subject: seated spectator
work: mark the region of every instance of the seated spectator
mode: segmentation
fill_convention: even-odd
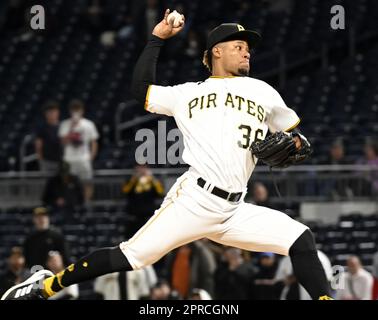
[[[52,273],[57,274],[65,269],[65,267],[61,254],[57,251],[51,251],[48,253],[47,264],[46,262],[47,267]],[[79,295],[79,286],[76,284],[70,286],[65,288],[53,296],[48,299],[50,300],[73,300],[78,299]]]
[[[69,265],[69,253],[68,246],[63,235],[54,228],[50,226],[50,222],[48,210],[43,207],[38,207],[33,210],[33,221],[35,229],[26,239],[24,243],[24,253],[26,261],[26,266],[30,268],[38,265],[46,268],[46,264],[49,251],[57,251],[61,253],[63,257],[64,264]]]
[[[44,113],[45,119],[43,123],[39,125],[36,131],[35,148],[38,159],[39,160],[40,170],[46,172],[58,172],[59,164],[62,158],[62,148],[59,136],[58,137],[60,111],[58,102],[50,101],[46,103],[44,109]]]
[[[215,299],[228,300],[228,299],[243,300],[249,299],[251,295],[251,287],[254,276],[256,272],[251,263],[245,261],[242,255],[242,250],[235,248],[229,247],[225,249],[223,256],[224,262],[219,265],[215,272],[214,278],[215,282]]]
[[[253,184],[252,195],[252,200],[255,205],[261,206],[268,207],[272,208],[272,204],[270,203],[268,190],[264,184],[260,182],[257,182]]]
[[[364,151],[365,155],[365,159],[361,161],[363,162],[362,163],[370,165],[378,166],[378,143],[376,142],[368,141],[365,145]]]
[[[277,271],[275,277],[276,285],[277,289],[280,293],[280,300],[311,300],[310,296],[303,286],[299,284],[296,278],[293,273],[293,270],[291,260],[289,256],[285,256],[279,262]],[[329,281],[330,283],[333,277],[333,272],[331,263],[329,259],[322,251],[318,250],[318,256],[321,263],[325,271],[328,282]]]
[[[128,238],[134,235],[147,221],[153,214],[159,205],[156,203],[160,202],[164,194],[164,189],[162,184],[158,179],[153,176],[151,171],[147,165],[137,165],[135,168],[135,173],[127,183],[123,184],[122,191],[126,196],[127,201],[126,212],[134,218],[134,224],[126,226],[126,237]]]
[[[345,154],[345,150],[344,145],[342,139],[336,139],[332,144],[329,150],[329,152],[328,159],[323,163],[325,164],[340,165],[348,164],[348,162],[346,159]]]
[[[347,262],[348,271],[341,274],[340,282],[343,286],[343,288],[338,289],[336,293],[336,298],[339,300],[372,300],[373,287],[374,279],[371,273],[365,270],[362,265],[360,259],[356,256],[350,256]]]
[[[104,300],[136,300],[148,298],[150,291],[157,283],[157,277],[154,269],[152,266],[148,266],[141,269],[127,272],[116,272],[99,277],[95,281],[94,287],[96,292],[102,295]]]
[[[18,284],[22,282],[30,276],[29,270],[25,269],[25,258],[22,252],[22,248],[18,247],[13,247],[10,252],[10,254],[7,260],[7,270],[0,275],[0,297],[11,287]]]
[[[329,179],[324,180],[321,186],[321,193],[337,201],[341,197],[346,197],[351,198],[353,195],[353,191],[351,187],[349,182],[344,179],[329,178]],[[342,139],[338,138],[332,144],[330,148],[328,157],[323,164],[328,165],[345,165],[349,163],[346,159],[344,145]],[[330,171],[330,175],[334,174]],[[342,173],[342,171],[339,172]]]
[[[373,194],[376,195],[378,194],[378,143],[376,142],[367,142],[365,145],[364,151],[365,155],[364,159],[361,160],[360,163],[376,167],[376,170],[371,172],[368,178],[370,181],[372,188]]]
[[[174,290],[172,290],[167,281],[163,280],[159,280],[156,284],[151,290],[150,295],[150,300],[180,300],[181,298],[178,292]]]
[[[78,177],[71,174],[70,173],[69,163],[62,162],[59,169],[58,174],[48,179],[44,189],[42,201],[45,206],[50,206],[55,210],[59,210],[61,209],[67,212],[72,212],[75,208],[83,205],[84,201],[84,197],[82,185]]]
[[[264,252],[259,255],[258,270],[255,276],[253,281],[252,292],[252,300],[277,300],[278,296],[277,291],[275,285],[275,277],[277,269],[277,264],[276,257],[274,253]]]
[[[200,289],[194,288],[188,298],[190,300],[212,300],[212,298],[206,290],[202,289]]]
[[[178,291],[181,296],[186,299],[194,288],[206,290],[211,296],[214,293],[214,281],[213,276],[216,266],[215,259],[212,252],[200,241],[196,241],[189,244],[182,246],[168,254],[166,258],[166,266],[167,273],[165,277],[170,283],[172,288]]]

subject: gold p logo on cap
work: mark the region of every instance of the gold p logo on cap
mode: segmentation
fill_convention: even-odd
[[[246,29],[244,27],[238,24],[237,27],[239,31],[243,31]]]

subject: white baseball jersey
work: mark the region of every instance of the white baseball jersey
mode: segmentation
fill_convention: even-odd
[[[173,116],[184,137],[184,148],[183,159],[192,167],[185,173],[179,177],[166,196],[161,206],[149,220],[131,239],[119,245],[134,270],[155,262],[174,248],[198,239],[207,238],[222,244],[253,251],[269,251],[288,256],[289,249],[294,242],[308,227],[292,219],[282,212],[244,202],[243,197],[237,202],[228,201],[211,193],[208,188],[201,188],[196,182],[200,176],[212,185],[230,192],[246,191],[246,185],[255,166],[249,148],[253,140],[264,138],[269,128],[273,133],[278,130],[286,131],[298,124],[299,119],[295,112],[287,107],[277,92],[265,82],[246,77],[237,77],[221,78],[212,77],[203,82],[190,83],[169,87],[151,85],[147,93],[145,106],[148,111]]]
[[[256,159],[253,159],[249,148],[252,142],[256,140],[262,140],[266,136],[268,129],[272,132],[279,131],[288,131],[297,125],[300,121],[297,115],[292,109],[288,108],[277,91],[269,85],[263,81],[248,77],[210,77],[206,81],[196,83],[190,82],[174,86],[164,86],[151,85],[148,90],[145,107],[150,112],[173,116],[184,138],[184,145],[183,160],[193,168],[206,180],[221,188],[230,192],[239,192],[245,189],[255,166]]]

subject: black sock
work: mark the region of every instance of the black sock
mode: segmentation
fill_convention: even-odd
[[[44,282],[47,284],[51,283],[51,291],[57,292],[65,287],[92,279],[105,274],[122,271],[129,271],[133,269],[127,259],[118,246],[117,247],[107,248],[103,248],[95,251],[77,261],[76,263],[71,265],[63,271],[55,276],[52,282]]]
[[[294,242],[289,251],[293,267],[294,274],[297,278],[299,282],[308,292],[313,299],[316,300],[325,295],[330,296],[330,290],[324,269],[318,257],[314,239],[312,232],[308,229]]]

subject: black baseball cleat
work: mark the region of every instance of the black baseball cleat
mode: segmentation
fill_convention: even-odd
[[[23,282],[10,288],[1,298],[1,300],[47,300],[47,298],[43,296],[41,288],[43,280],[52,276],[54,276],[52,272],[48,270],[40,270]]]

